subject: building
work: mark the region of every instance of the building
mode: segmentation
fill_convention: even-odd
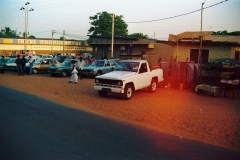
[[[12,38],[0,38],[0,55],[2,55],[7,56],[15,52],[22,53],[23,53],[28,50],[31,51],[35,51],[36,54],[44,54],[59,53],[72,54],[72,53],[76,54],[85,53],[90,53],[92,52],[92,48],[88,45],[86,41],[78,40],[68,40],[62,41],[64,40],[50,39],[37,39],[39,38],[34,39],[30,39]]]
[[[202,43],[202,62],[203,64],[214,60],[214,59],[221,58],[231,58],[235,59],[239,61],[240,59],[240,36],[220,35],[211,35],[214,33],[211,31],[204,31],[202,34],[203,38]],[[199,38],[201,35],[201,32],[184,32],[177,35],[174,35],[170,34],[168,40],[168,44],[172,45],[174,49],[174,56],[178,57],[177,58],[177,61],[186,61],[188,58],[188,61],[192,61],[196,63],[199,63],[200,43]]]
[[[173,56],[173,51],[174,51],[173,47],[167,44],[161,43],[159,42],[161,41],[154,40],[150,40],[134,38],[122,37],[114,37],[113,54],[112,56],[112,52],[111,49],[112,37],[110,36],[100,36],[88,35],[90,40],[90,45],[92,46],[93,50],[92,54],[98,59],[100,59],[104,57],[117,59],[140,58],[149,58],[154,55],[154,60],[158,61],[159,58],[166,59],[170,60],[171,56]]]

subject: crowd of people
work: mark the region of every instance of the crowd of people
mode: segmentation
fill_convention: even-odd
[[[21,55],[23,56],[21,58],[19,54],[18,53],[17,58],[15,62],[17,66],[17,70],[18,76],[22,76],[20,75],[24,76],[25,72],[26,62],[27,64],[27,58],[26,60],[25,55]],[[28,60],[29,64],[29,73],[27,74],[32,75],[32,70],[33,64],[35,60],[35,59],[34,57],[30,55],[29,58],[29,62]]]

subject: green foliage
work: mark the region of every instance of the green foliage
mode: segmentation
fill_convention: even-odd
[[[32,35],[31,35],[27,38],[33,39],[37,38],[36,37]]]
[[[1,29],[0,36],[2,38],[12,38],[21,37],[17,35],[19,34],[16,33],[16,31],[12,30],[8,27],[5,27],[5,29]]]
[[[240,31],[237,31],[229,32],[225,30],[223,31],[221,31],[213,32],[213,35],[236,35],[234,36],[239,35],[240,35]]]
[[[134,33],[129,35],[128,36],[128,37],[133,38],[145,39],[149,39],[148,35],[143,35],[143,33]]]
[[[112,34],[112,14],[108,13],[105,11],[106,12],[98,13],[94,16],[90,16],[89,19],[92,21],[90,22],[91,26],[89,30],[88,29],[88,34],[103,36],[111,36]],[[124,18],[121,14],[120,16],[115,15],[114,18],[114,36],[127,36],[128,34],[127,26],[128,28],[128,26],[123,19]]]

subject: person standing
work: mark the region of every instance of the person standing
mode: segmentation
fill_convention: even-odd
[[[94,56],[92,56],[90,62],[91,65],[95,60]]]
[[[56,58],[55,54],[54,56],[53,54],[52,62],[52,66],[55,66],[57,61]]]
[[[81,57],[80,59],[77,63],[77,67],[78,73],[80,77],[81,80],[82,78],[82,71],[84,67],[85,63],[82,59]]]
[[[22,65],[22,59],[20,59],[20,55],[17,55],[17,58],[15,62],[17,66],[18,77],[19,76],[21,75],[24,76],[23,74]]]
[[[25,73],[25,69],[26,61],[25,55],[23,55],[22,58],[22,69],[23,75]]]
[[[72,59],[72,64],[71,77],[69,83],[73,83],[72,82],[76,84],[78,80],[78,74],[77,76],[78,72],[76,69],[75,61],[73,60]]]
[[[32,55],[28,56],[30,57],[29,64],[29,75],[32,75],[32,72],[33,64],[35,60],[35,59]]]

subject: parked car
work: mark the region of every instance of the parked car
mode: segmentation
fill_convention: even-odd
[[[92,55],[93,54],[87,53],[82,53],[78,56],[77,57],[77,58],[81,58],[87,60],[91,59]]]
[[[72,60],[76,61],[75,62],[79,61],[79,59],[65,59],[60,65],[56,66],[50,66],[49,69],[49,73],[53,76],[59,75],[63,77],[65,77],[69,75],[71,75],[72,64]],[[84,60],[83,61],[85,62],[85,66],[83,67],[86,67],[90,64]]]
[[[12,58],[8,59],[5,63],[4,68],[5,66],[5,69],[10,71],[11,70],[15,70],[16,68],[16,63],[15,62],[16,58]]]
[[[52,66],[51,59],[36,59],[34,63],[33,64],[33,74],[36,74],[42,71],[48,72],[46,71],[48,71],[50,66]],[[57,66],[61,64],[61,63],[57,61],[55,64]],[[27,65],[25,70],[29,70],[29,65]]]
[[[17,71],[17,65],[15,61],[16,61],[16,57],[14,61],[14,62],[10,64],[9,63],[10,67],[9,66],[10,70],[15,71]],[[31,57],[27,56],[25,57],[26,61],[25,68],[25,71],[28,70],[29,70],[29,66],[30,66],[29,62],[30,58]],[[37,56],[33,56],[35,59],[36,61],[37,57]]]
[[[66,55],[57,55],[56,58],[58,62],[62,63],[67,57]]]
[[[6,69],[6,62],[10,59],[8,58],[2,58],[2,56],[0,60],[0,64],[1,68],[0,66],[1,70],[1,73],[3,71],[3,73]],[[3,66],[3,69],[2,68]]]
[[[52,55],[48,54],[38,54],[37,57],[37,59],[41,58],[42,59],[52,59],[54,57]]]
[[[111,60],[111,59],[109,60],[95,60],[92,64],[87,67],[84,67],[83,71],[82,72],[84,76],[95,76],[93,77],[100,75],[113,71],[113,70],[116,66],[117,64],[115,60]]]
[[[0,66],[0,72],[3,73],[4,73],[5,69],[3,65],[1,63]]]

